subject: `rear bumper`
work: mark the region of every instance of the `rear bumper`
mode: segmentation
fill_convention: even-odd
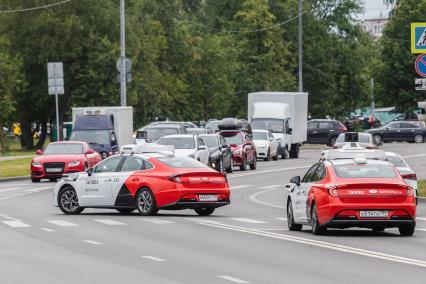
[[[344,228],[353,227],[366,228],[381,227],[388,228],[397,227],[415,224],[415,221],[411,219],[404,219],[396,220],[398,219],[382,220],[359,220],[343,219],[337,218],[328,222],[325,226],[332,228]]]
[[[213,207],[215,208],[225,206],[230,204],[230,201],[226,201],[208,202],[188,201],[179,201],[179,202],[161,207],[160,209],[170,210],[189,209],[193,209],[207,207]]]

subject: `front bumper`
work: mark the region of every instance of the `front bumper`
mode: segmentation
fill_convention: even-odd
[[[268,148],[262,147],[262,148],[260,147],[258,148],[256,148],[257,158],[266,158],[268,154]]]
[[[237,154],[233,153],[233,164],[234,166],[238,166],[242,165],[244,160],[244,156],[241,154]]]
[[[65,167],[62,172],[47,173],[44,168],[45,167],[33,167],[32,165],[31,170],[31,178],[36,179],[50,179],[48,178],[54,179],[58,179],[62,178],[63,174],[68,174],[73,173],[84,172],[84,168],[81,168],[81,166],[77,167],[71,167],[65,166]]]

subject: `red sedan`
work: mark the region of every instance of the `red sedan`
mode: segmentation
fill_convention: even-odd
[[[240,170],[245,171],[248,164],[251,170],[256,170],[256,157],[257,157],[255,144],[250,136],[246,133],[242,131],[236,130],[221,130],[220,134],[225,140],[231,149],[232,153],[233,161],[233,165],[240,167]]]
[[[31,180],[34,182],[38,182],[42,179],[48,179],[52,181],[61,178],[63,174],[70,173],[80,172],[84,171],[90,167],[92,167],[102,160],[100,154],[96,152],[85,142],[78,142],[74,141],[70,142],[63,141],[65,142],[55,142],[48,145],[44,151],[40,150],[36,152],[39,156],[34,158],[31,162]]]
[[[411,236],[415,231],[416,203],[413,188],[406,184],[396,169],[388,161],[356,157],[352,159],[321,160],[310,168],[303,178],[295,177],[286,186],[290,193],[287,200],[287,212],[288,226],[290,230],[301,230],[303,225],[311,225],[313,234],[321,234],[326,232],[327,228],[342,228],[355,227],[370,228],[374,231],[379,232],[391,227],[397,227],[402,236]]]
[[[66,214],[78,214],[86,208],[102,208],[115,209],[123,213],[129,213],[137,209],[141,215],[154,215],[160,210],[194,209],[197,214],[204,216],[212,214],[216,208],[230,204],[230,192],[226,176],[191,158],[170,156],[163,153],[142,152],[141,148],[146,150],[149,146],[137,145],[128,146],[129,152],[125,148],[123,154],[110,157],[104,160],[93,168],[84,173],[72,174],[58,182],[54,189],[54,205],[58,206]]]

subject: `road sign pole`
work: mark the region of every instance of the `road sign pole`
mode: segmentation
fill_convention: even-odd
[[[121,48],[121,55],[120,60],[121,58],[120,82],[120,94],[121,106],[126,106],[126,69],[125,48],[125,5],[124,0],[120,0],[120,36],[121,42],[120,40]]]
[[[57,141],[60,141],[60,134],[59,130],[60,132],[59,125],[59,114],[58,99],[58,95],[56,92],[55,96],[56,106],[56,118],[57,134]]]
[[[303,5],[302,0],[299,0],[298,3],[298,58],[298,78],[299,92],[303,92],[303,65],[302,67],[303,61],[303,32],[303,20],[302,15]]]

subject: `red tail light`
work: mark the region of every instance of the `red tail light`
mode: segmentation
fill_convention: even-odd
[[[337,187],[338,189],[338,187],[334,185],[327,185],[326,187],[327,191],[331,196],[335,196],[336,198],[338,195]]]
[[[347,128],[344,126],[341,127],[337,129],[342,132],[347,132]]]
[[[226,178],[224,175],[218,176],[210,176],[204,175],[206,176],[200,175],[174,175],[169,177],[169,181],[170,180],[177,183],[188,184],[222,184],[226,183]]]
[[[408,174],[403,174],[402,177],[403,179],[416,180],[417,180],[416,174],[415,173],[412,173]]]

